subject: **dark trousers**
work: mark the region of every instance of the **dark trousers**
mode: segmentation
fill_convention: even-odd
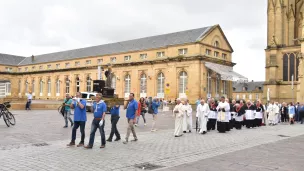
[[[242,122],[235,121],[235,127],[238,131],[239,130],[242,128],[243,122],[241,121]]]
[[[111,118],[111,126],[112,124],[111,128],[111,132],[110,135],[108,139],[111,140],[112,140],[112,139],[115,133],[116,138],[119,139],[121,138],[117,128],[117,124],[119,120],[120,117],[117,115],[112,115]]]
[[[26,110],[29,109],[30,109],[31,101],[32,100],[28,100],[26,104]]]
[[[217,130],[221,133],[225,133],[227,128],[229,127],[229,122],[217,122]]]
[[[287,117],[286,114],[281,114],[281,122],[286,122],[287,121]]]
[[[247,128],[250,128],[253,127],[251,128],[255,127],[255,120],[247,120],[246,118],[245,123],[245,124]]]
[[[254,122],[255,126],[260,127],[262,124],[262,119],[257,118],[254,120],[255,124]]]
[[[304,122],[304,111],[300,111],[299,113],[301,120],[301,124],[303,124]]]
[[[207,126],[207,130],[209,131],[212,130],[210,129],[215,130],[216,123],[216,119],[208,119]]]
[[[74,121],[74,125],[72,131],[72,142],[76,143],[75,142],[76,138],[76,132],[79,127],[80,127],[81,137],[81,139],[80,144],[84,144],[85,134],[85,127],[86,121]]]
[[[93,146],[95,137],[96,130],[99,129],[99,130],[101,137],[101,144],[104,145],[106,144],[105,135],[104,129],[105,121],[103,121],[103,125],[101,126],[99,126],[100,120],[94,119],[93,120],[91,126],[90,138],[89,142],[89,146]]]
[[[230,129],[233,129],[235,124],[235,119],[231,118],[230,122],[229,120],[229,125]]]

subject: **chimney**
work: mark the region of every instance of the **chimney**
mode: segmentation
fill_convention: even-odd
[[[31,56],[31,61],[34,62],[34,55]]]

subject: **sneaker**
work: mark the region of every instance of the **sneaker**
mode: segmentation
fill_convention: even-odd
[[[183,133],[186,133],[186,131],[183,131]]]
[[[128,140],[126,140],[122,143],[125,144],[129,143],[128,142]]]
[[[113,141],[117,141],[121,140],[121,138],[117,138]]]
[[[105,148],[105,145],[101,145],[100,148]]]
[[[137,124],[134,124],[135,127],[137,127]]]
[[[108,139],[105,141],[112,142],[112,139]]]
[[[67,128],[69,126],[65,126],[62,128]]]
[[[71,146],[75,146],[75,142],[71,142],[68,144],[66,145],[70,147]]]

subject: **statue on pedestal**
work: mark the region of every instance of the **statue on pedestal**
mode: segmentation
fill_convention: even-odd
[[[112,68],[113,67],[109,66],[107,71],[105,73],[106,79],[105,83],[105,87],[112,88],[112,76],[113,78]]]

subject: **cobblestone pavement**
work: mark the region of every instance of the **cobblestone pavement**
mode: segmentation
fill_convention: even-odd
[[[293,125],[280,125],[272,127],[264,127],[253,129],[233,130],[226,134],[221,134],[214,131],[204,135],[200,135],[196,133],[186,134],[179,138],[173,138],[173,127],[174,121],[169,113],[160,114],[158,120],[158,125],[159,131],[155,132],[150,132],[150,124],[146,127],[141,126],[137,128],[139,142],[131,142],[125,145],[120,142],[107,143],[106,149],[99,149],[100,141],[100,136],[97,136],[94,148],[90,150],[74,147],[69,148],[65,146],[70,140],[71,128],[66,129],[62,128],[63,124],[62,116],[54,111],[15,111],[17,122],[15,127],[6,128],[3,122],[0,122],[0,170],[111,170],[149,170],[151,165],[156,165],[154,170],[272,170],[290,170],[295,171],[303,166],[303,149],[302,145],[304,141],[304,126],[299,124]],[[121,118],[119,129],[124,135],[126,128],[126,121],[123,113]],[[90,122],[93,114],[89,114],[86,129],[86,143],[89,137]],[[108,136],[110,126],[109,121],[106,119],[106,132]],[[151,123],[151,116],[147,115],[148,123]]]

